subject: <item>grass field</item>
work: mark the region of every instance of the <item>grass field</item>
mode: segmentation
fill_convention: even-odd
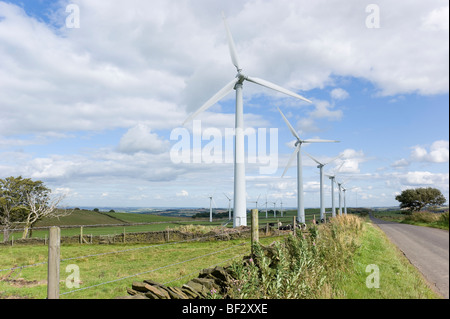
[[[243,254],[248,254],[250,250],[249,240],[176,243],[170,243],[161,245],[145,244],[82,245],[61,245],[61,278],[60,285],[61,299],[109,299],[126,295],[126,288],[131,286],[132,282],[148,279],[174,286],[180,286],[198,274],[199,270],[219,264],[230,264],[232,258],[241,259]],[[342,298],[355,299],[386,298],[390,299],[407,298],[440,298],[427,285],[419,273],[378,228],[373,226],[367,220],[365,229],[358,240],[359,246],[352,258],[351,267],[340,272],[331,286],[332,291],[327,291],[321,294],[321,298]],[[17,245],[12,247],[8,246],[0,246],[0,298],[33,298],[42,299],[46,297],[47,255],[47,246],[33,246]],[[115,224],[119,221],[127,222],[153,222],[157,216],[149,215],[114,213],[110,218]],[[365,283],[367,276],[366,267],[371,264],[377,265],[380,270],[380,288],[368,289]],[[79,290],[67,288],[65,281],[72,273],[65,270],[70,264],[78,267],[81,281]],[[176,227],[181,225],[170,223],[171,217],[163,217],[167,224],[145,225],[149,226]],[[260,227],[266,222],[277,221],[273,218],[265,219],[265,212],[260,212]],[[33,264],[40,264],[33,267],[23,268],[12,271],[1,271],[12,267]],[[288,211],[284,219],[284,223],[291,222],[295,211]],[[307,222],[311,220],[318,210],[307,211]],[[187,222],[211,225],[208,221],[196,221],[189,218]],[[262,238],[261,243],[266,244],[273,242],[275,238]],[[103,231],[112,231],[114,227],[97,227]],[[214,221],[213,225],[219,225],[224,221]],[[123,232],[123,226],[117,230]]]
[[[73,228],[61,228],[61,236],[75,236],[80,234],[80,226],[84,224],[83,233],[86,235],[92,235],[96,236],[103,235],[111,235],[135,232],[161,231],[170,228],[172,229],[184,224],[219,226],[226,222],[226,219],[216,219],[211,223],[207,220],[202,220],[190,218],[161,216],[150,214],[124,213],[104,213],[85,210],[76,210],[71,215],[59,218],[47,219],[37,223],[32,233],[32,238],[45,238],[48,234],[48,227],[53,225],[60,226],[73,226]],[[297,211],[291,210],[284,212],[284,218],[269,216],[266,220],[264,211],[259,212],[260,225],[280,221],[284,223],[292,223],[292,219]],[[313,218],[319,219],[319,209],[307,209],[305,213],[305,218],[307,222],[311,222]],[[15,239],[21,238],[23,232],[17,231],[12,234]],[[3,233],[0,231],[0,241],[3,241]],[[101,224],[101,227],[92,226],[86,227],[86,225],[98,225]],[[226,227],[233,227],[231,221]],[[141,223],[144,225],[128,225]],[[250,225],[250,218],[248,218],[248,225]]]

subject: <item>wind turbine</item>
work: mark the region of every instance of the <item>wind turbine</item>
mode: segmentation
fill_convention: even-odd
[[[342,216],[342,205],[341,200],[342,194],[341,196],[342,192],[342,184],[344,183],[339,183],[337,180],[336,183],[338,185],[339,197],[339,215]]]
[[[232,219],[231,214],[231,200],[232,200],[228,195],[224,193],[224,194],[227,198],[229,202],[228,207],[229,216],[229,220],[230,220]]]
[[[256,207],[257,210],[258,208],[258,202],[260,198],[260,193],[256,201],[251,202],[254,203],[255,203]]]
[[[281,216],[283,219],[283,206],[282,199],[280,199],[280,210]]]
[[[282,175],[282,178],[290,166],[296,155],[297,155],[297,197],[298,201],[297,214],[297,219],[299,223],[305,224],[305,217],[303,187],[302,166],[301,145],[304,143],[315,143],[336,142],[340,141],[330,140],[314,139],[302,140],[279,108],[278,109],[292,134],[297,140],[295,144],[296,148],[291,156],[287,165]]]
[[[337,170],[336,169],[333,175],[328,174],[324,174],[331,180],[331,189],[332,207],[332,216],[333,218],[336,217],[335,205],[334,194],[334,188],[335,178],[337,173],[340,169],[344,163],[343,161],[340,166],[339,166]]]
[[[266,218],[268,218],[268,211],[267,206],[268,202],[267,197],[267,192],[266,195],[265,208]]]
[[[274,206],[274,216],[276,219],[276,201],[274,202],[272,202]]]
[[[332,162],[338,158],[342,156],[343,155],[340,155],[334,158],[326,163],[322,163],[306,152],[303,152],[319,165],[316,167],[319,168],[320,172],[320,218],[321,222],[324,222],[325,218],[325,214],[324,195],[323,188],[324,180],[323,167],[328,164]]]
[[[213,201],[215,204],[213,197],[213,195],[209,195],[211,196],[208,196],[210,200],[210,217],[209,221],[212,222],[212,205]]]
[[[344,210],[344,214],[347,215],[346,199],[346,191],[347,189],[343,187],[342,186],[343,194]]]
[[[243,112],[243,82],[248,81],[271,89],[299,99],[312,103],[311,101],[291,91],[265,80],[244,75],[240,66],[233,39],[224,16],[223,17],[224,23],[226,28],[228,44],[232,63],[236,67],[237,73],[236,77],[207,101],[195,112],[188,117],[183,124],[189,122],[199,114],[206,110],[224,97],[234,89],[236,92],[235,130],[234,177],[234,204],[233,227],[247,226],[246,205],[245,162],[244,160],[245,154]]]

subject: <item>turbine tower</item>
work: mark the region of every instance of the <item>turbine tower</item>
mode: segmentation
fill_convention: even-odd
[[[344,214],[347,215],[346,199],[346,191],[347,189],[343,187],[342,186],[343,194],[344,210]]]
[[[343,165],[344,163],[343,161],[340,166],[339,166],[337,170],[336,169],[333,175],[327,174],[324,175],[330,178],[329,179],[331,180],[331,189],[332,207],[332,216],[333,218],[336,217],[335,205],[334,194],[334,188],[335,178],[337,173]]]
[[[213,195],[209,195],[211,196],[208,196],[210,200],[210,216],[209,221],[212,222],[212,202],[214,201],[213,199]]]
[[[342,197],[342,183],[339,183],[337,180],[336,183],[338,185],[339,197],[339,215],[342,216],[342,203],[341,199]]]
[[[230,220],[232,219],[231,214],[231,200],[232,200],[228,195],[224,193],[224,194],[227,198],[229,202],[228,207],[229,216],[229,220]]]
[[[325,218],[325,214],[324,195],[323,188],[324,180],[323,167],[328,164],[332,162],[338,158],[342,156],[343,155],[340,155],[334,158],[330,161],[326,163],[322,163],[320,162],[311,155],[306,152],[303,152],[319,165],[316,167],[319,168],[320,172],[320,221],[324,223]]]
[[[305,140],[301,140],[300,137],[279,108],[278,109],[279,111],[292,134],[297,140],[295,144],[296,148],[291,156],[287,165],[282,175],[282,178],[290,166],[296,155],[297,155],[297,197],[298,201],[297,210],[297,221],[300,223],[305,224],[305,217],[303,187],[302,166],[301,145],[304,143],[315,143],[336,142],[340,142],[333,140],[311,139]]]
[[[245,161],[244,160],[245,154],[243,112],[243,95],[242,93],[244,81],[248,81],[305,101],[312,103],[311,101],[293,92],[265,80],[248,76],[242,73],[242,69],[239,62],[234,42],[226,21],[223,17],[227,35],[229,49],[232,63],[236,67],[237,73],[236,77],[207,101],[195,112],[188,117],[183,124],[189,122],[199,114],[206,110],[224,97],[234,89],[236,93],[235,128],[235,142],[234,165],[234,202],[233,227],[247,226],[246,205]]]

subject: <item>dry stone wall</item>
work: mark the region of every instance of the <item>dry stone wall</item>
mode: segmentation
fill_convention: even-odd
[[[119,299],[204,299],[209,297],[215,293],[223,293],[231,283],[233,279],[231,270],[228,266],[227,268],[216,266],[217,267],[202,270],[197,277],[184,284],[180,287],[169,287],[153,281],[151,280],[145,280],[142,282],[134,282],[131,288],[127,288],[128,296],[123,297],[119,297]]]

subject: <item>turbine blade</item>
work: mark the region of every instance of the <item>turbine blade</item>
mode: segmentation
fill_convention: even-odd
[[[344,165],[345,161],[343,161],[335,172],[336,175],[337,173],[338,172],[339,172],[343,165]]]
[[[341,141],[331,140],[315,139],[309,139],[307,140],[302,141],[305,143],[338,143]]]
[[[305,101],[311,103],[313,103],[311,101],[293,92],[282,87],[265,80],[257,78],[251,77],[246,77],[245,79],[249,81],[266,87],[274,90],[288,95]]]
[[[296,148],[292,154],[284,171],[281,177],[284,177],[285,174],[291,165],[296,156],[300,149],[301,144],[299,144]]]
[[[339,158],[340,158],[344,155],[342,154],[340,155],[339,155],[335,157],[331,160],[324,164],[325,165],[327,165]]]
[[[183,123],[183,125],[195,118],[196,116],[204,111],[216,103],[234,89],[234,88],[236,84],[239,79],[235,78],[219,91],[199,108],[196,112],[192,113]]]
[[[241,70],[234,42],[226,20],[224,15],[222,11],[222,14],[226,30],[229,49],[232,62],[236,68],[238,72]]]
[[[323,164],[316,159],[311,155],[308,153],[304,151],[302,152],[305,154],[318,164],[324,166],[324,164]]]
[[[294,137],[298,139],[296,140],[300,140],[300,138],[295,130],[285,116],[279,108],[277,108],[282,116],[284,120]]]

